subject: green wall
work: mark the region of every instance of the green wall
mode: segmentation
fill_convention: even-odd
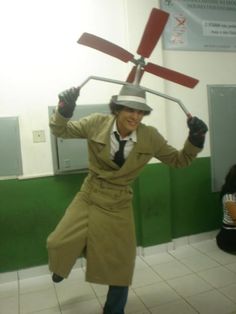
[[[198,158],[192,163],[190,167],[179,169],[174,169],[161,164],[147,165],[138,181],[138,191],[140,202],[136,203],[135,209],[139,214],[139,218],[137,225],[139,244],[145,247],[170,241],[172,239],[180,237],[214,230],[219,228],[221,223],[222,215],[221,205],[219,199],[219,194],[211,192],[210,158]]]
[[[138,245],[145,247],[170,241],[171,239],[212,230],[219,228],[221,220],[221,210],[218,193],[212,193],[210,183],[210,158],[197,158],[190,167],[182,169],[173,169],[161,164],[150,164],[145,167],[140,176],[133,184],[134,194],[134,213]],[[0,181],[0,272],[25,268],[47,263],[47,252],[45,248],[45,243],[47,236],[54,228],[62,216],[66,207],[82,184],[85,174],[75,174],[25,180],[12,180]]]

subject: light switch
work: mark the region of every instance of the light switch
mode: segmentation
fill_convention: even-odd
[[[45,135],[45,131],[43,130],[34,130],[33,133],[33,142],[36,143],[45,142],[46,140]]]

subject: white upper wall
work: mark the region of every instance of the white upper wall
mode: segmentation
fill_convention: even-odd
[[[184,104],[193,116],[197,116],[205,121],[209,126],[208,107],[207,85],[224,84],[236,84],[236,68],[235,61],[236,53],[208,52],[190,52],[168,51],[164,51],[164,63],[170,68],[184,73],[199,79],[199,82],[194,89],[185,88],[177,84],[167,83],[166,81],[166,93],[180,99]],[[169,103],[167,105],[167,121],[169,118],[172,123],[171,127],[168,127],[168,139],[175,143],[182,143],[184,139],[184,133],[175,131],[185,123],[185,118],[177,106]],[[210,156],[210,150],[209,131],[207,135],[204,149],[199,156]]]
[[[48,106],[57,105],[57,94],[67,88],[81,84],[88,76],[95,75],[120,80],[125,80],[132,65],[127,64],[95,50],[76,44],[77,40],[83,32],[89,32],[102,37],[117,44],[135,54],[151,9],[158,6],[158,1],[150,0],[89,0],[85,1],[79,0],[9,0],[1,4],[0,33],[1,42],[0,73],[0,116],[19,116],[24,177],[53,174],[51,153],[50,136],[48,125]],[[193,115],[197,115],[208,123],[207,84],[235,84],[236,71],[234,53],[183,52],[171,51],[163,51],[161,40],[150,57],[149,61],[168,67],[200,79],[198,86],[192,90],[173,83],[169,83],[148,73],[143,76],[142,85],[147,87],[172,96],[182,101]],[[148,95],[149,104],[153,109],[151,116],[145,118],[144,122],[156,126],[172,145],[181,148],[188,133],[186,125],[186,118],[179,106],[175,103],[166,102],[162,98],[152,95]],[[84,86],[77,104],[94,103],[108,103],[112,95],[119,92],[120,86],[113,84],[94,81]],[[32,130],[44,130],[46,134],[46,143],[33,143]],[[210,156],[209,140],[207,137],[206,146],[200,156]]]

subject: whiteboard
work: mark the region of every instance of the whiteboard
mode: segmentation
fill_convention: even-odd
[[[0,145],[1,149],[0,156],[0,176],[6,177],[11,176],[17,176],[22,175],[22,166],[21,149],[20,145],[19,124],[18,117],[0,117]]]
[[[216,192],[220,190],[224,182],[225,177],[230,167],[234,164],[236,164],[236,97],[236,85],[207,85],[208,97],[209,119],[210,126],[209,131],[210,135],[211,155],[211,171],[212,191]]]

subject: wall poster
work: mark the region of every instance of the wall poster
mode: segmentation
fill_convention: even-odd
[[[169,13],[171,13],[163,34],[163,39],[164,49],[171,50],[183,50],[206,51],[226,51],[231,52],[236,51],[236,0],[161,0],[160,5],[161,9]]]

